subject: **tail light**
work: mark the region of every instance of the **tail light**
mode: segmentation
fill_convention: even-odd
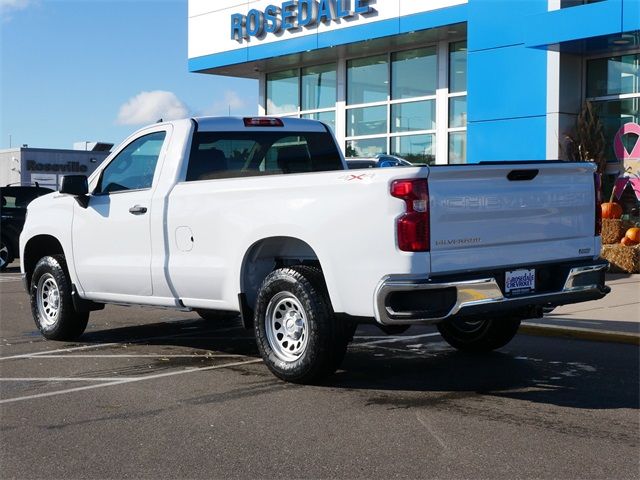
[[[245,127],[283,127],[284,125],[283,121],[279,118],[269,117],[244,117],[243,120]]]
[[[600,173],[594,173],[595,202],[595,236],[600,236],[602,228],[602,206],[601,208],[602,200],[601,177]]]
[[[406,212],[397,219],[396,223],[398,246],[402,251],[413,252],[424,252],[430,250],[430,229],[428,183],[426,179],[395,180],[391,186],[391,196],[404,200],[406,205]]]

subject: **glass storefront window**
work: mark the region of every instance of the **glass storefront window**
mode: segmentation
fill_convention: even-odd
[[[587,97],[593,97],[627,94],[640,93],[640,54],[632,54],[614,57],[590,60],[587,65]]]
[[[614,162],[618,161],[614,148],[615,135],[623,125],[630,123],[640,123],[640,52],[612,57],[594,59],[587,62],[587,100],[592,102],[600,119],[603,124],[606,142],[606,156],[608,160]],[[622,137],[622,142],[628,152],[632,152],[636,142],[640,141],[636,135],[628,134]]]
[[[354,108],[347,110],[347,137],[383,134],[387,134],[387,105],[379,106],[358,108]]]
[[[346,158],[363,157],[373,157],[379,154],[387,154],[387,140],[385,136],[381,138],[365,139],[348,141],[346,147]]]
[[[450,43],[449,64],[449,92],[463,92],[467,90],[467,41]]]
[[[375,102],[386,101],[388,97],[388,91],[389,83],[387,54],[377,56],[347,61],[347,104],[353,104],[370,103]]]
[[[599,117],[603,124],[605,133],[605,138],[607,142],[606,153],[608,160],[617,161],[614,150],[613,143],[616,134],[621,127],[628,123],[640,123],[640,97],[634,98],[596,102],[592,102]],[[640,138],[632,134],[628,134],[622,137],[622,141],[628,153],[633,151],[635,144]]]
[[[431,130],[435,129],[435,101],[427,101],[406,103],[394,104],[391,107],[392,127],[391,131],[394,133],[424,130]]]
[[[335,64],[323,65],[303,68],[301,76],[302,92],[302,110],[311,110],[327,108],[333,108],[336,102],[337,82],[337,72]]]
[[[392,99],[402,99],[434,95],[436,91],[437,79],[437,56],[435,47],[430,47],[395,53],[392,56]]]
[[[449,135],[449,164],[462,164],[466,163],[466,153],[467,149],[466,142],[466,132],[451,132]]]
[[[454,97],[450,98],[449,103],[449,128],[457,128],[466,127],[467,123],[467,96],[462,96],[460,97]]]
[[[391,154],[401,157],[412,163],[418,163],[433,164],[435,161],[435,143],[434,135],[427,134],[425,135],[418,135],[400,136],[392,138],[391,142],[392,146],[391,150]]]
[[[584,5],[593,3],[597,3],[602,1],[604,0],[561,0],[561,8],[568,8],[576,6]]]
[[[308,66],[267,74],[265,78],[265,114],[320,120],[334,130],[339,125],[338,139],[347,147],[347,156],[372,156],[389,151],[418,163],[435,162],[436,151],[434,145],[438,142],[438,163],[446,163],[448,156],[453,164],[466,161],[467,89],[467,41],[449,42],[444,40],[430,45],[406,45],[410,50],[392,51],[363,58],[347,59],[331,63]],[[346,66],[346,78],[338,86],[338,75]],[[449,76],[439,74],[440,66],[448,70]],[[438,111],[438,104],[447,109],[442,112]],[[444,125],[437,124],[437,118],[442,118]]]
[[[299,77],[297,68],[267,75],[267,104],[266,106],[267,114],[276,114],[293,112],[298,110],[299,104]]]
[[[320,112],[304,114],[300,117],[306,119],[311,119],[320,121],[326,124],[330,127],[332,131],[335,131],[335,111],[330,111],[326,112]]]

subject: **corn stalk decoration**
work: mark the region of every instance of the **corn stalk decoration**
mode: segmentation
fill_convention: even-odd
[[[606,153],[606,143],[604,131],[604,127],[595,110],[591,102],[585,102],[583,107],[577,118],[574,130],[570,133],[565,135],[566,142],[564,146],[563,150],[568,160],[572,161],[595,162],[599,173],[604,175],[607,164]]]

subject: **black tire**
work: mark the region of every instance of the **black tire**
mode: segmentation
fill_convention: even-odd
[[[520,325],[520,318],[493,318],[491,319],[480,319],[466,320],[458,319],[442,322],[437,325],[438,330],[447,343],[458,350],[478,353],[491,351],[502,347],[509,343],[516,334]]]
[[[200,309],[196,309],[195,312],[203,319],[209,321],[227,321],[239,318],[240,313],[236,312],[224,311],[210,310]]]
[[[41,258],[36,264],[30,286],[30,297],[32,314],[37,327],[45,338],[52,340],[59,340],[68,341],[75,340],[80,337],[86,328],[90,312],[77,312],[74,307],[71,295],[71,285],[64,255],[53,255]]]
[[[0,239],[0,271],[6,269],[9,264],[13,261],[15,257],[12,246],[11,242],[9,242],[3,235]]]
[[[296,383],[314,383],[335,372],[342,362],[349,342],[355,329],[354,325],[336,322],[324,280],[320,269],[308,266],[295,266],[288,268],[282,268],[274,271],[266,277],[258,293],[254,322],[254,328],[258,349],[265,363],[274,375],[283,380]],[[278,314],[282,320],[281,329],[277,330]]]

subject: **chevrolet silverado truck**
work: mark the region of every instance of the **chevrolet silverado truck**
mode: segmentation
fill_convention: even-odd
[[[522,319],[540,317],[544,308],[602,298],[609,291],[604,282],[605,261],[600,260],[600,221],[595,169],[591,163],[525,162],[349,170],[329,127],[315,120],[262,118],[198,118],[159,123],[140,130],[125,140],[89,178],[70,174],[62,179],[60,191],[32,201],[20,242],[21,266],[36,326],[48,340],[74,340],[84,332],[90,312],[111,303],[193,310],[208,320],[240,315],[245,326],[254,330],[259,351],[269,369],[279,378],[294,382],[314,382],[338,369],[357,323],[376,322],[386,333],[397,333],[413,324],[436,324],[444,340],[457,349],[480,352],[501,348],[514,337]]]

